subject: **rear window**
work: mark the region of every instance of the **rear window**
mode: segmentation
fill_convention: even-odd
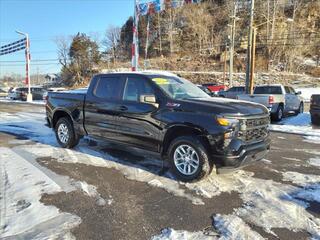
[[[282,91],[280,86],[264,86],[262,87],[256,87],[254,91],[254,94],[282,94]]]
[[[112,100],[119,100],[121,97],[123,85],[124,81],[121,78],[117,77],[101,77],[97,82],[94,90],[93,93],[95,96],[100,98]]]

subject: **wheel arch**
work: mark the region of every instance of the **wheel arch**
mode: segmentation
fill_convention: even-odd
[[[178,137],[185,136],[198,136],[203,143],[204,143],[206,148],[210,145],[209,144],[207,137],[206,139],[206,132],[199,127],[195,126],[187,125],[174,125],[167,129],[167,130],[163,139],[163,143],[161,149],[161,156],[165,156],[166,155],[170,145],[172,141]]]
[[[55,128],[56,124],[60,118],[64,117],[68,118],[71,122],[73,125],[73,120],[71,116],[71,114],[66,111],[62,109],[58,109],[54,112],[52,120],[52,126],[53,130]]]

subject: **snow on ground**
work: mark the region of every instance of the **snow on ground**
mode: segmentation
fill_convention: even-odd
[[[305,140],[303,141],[316,144],[320,144],[320,136],[304,136]]]
[[[286,172],[284,173],[283,174],[283,180],[285,181],[289,181],[299,186],[301,186],[301,188],[291,194],[293,196],[298,199],[304,199],[310,201],[316,201],[320,203],[320,175],[300,174],[302,173],[294,172]]]
[[[310,158],[308,162],[310,163],[308,164],[318,167],[320,167],[320,158],[318,157],[316,158]]]
[[[195,239],[200,240],[227,240],[231,239],[244,240],[251,239],[260,240],[265,239],[261,235],[251,229],[242,219],[237,216],[233,215],[219,215],[214,216],[214,221],[213,225],[217,233],[212,231],[206,232],[208,231],[191,232],[179,230],[176,230],[169,228],[162,230],[161,234],[152,238],[152,240],[191,240]]]
[[[155,236],[150,240],[191,240],[195,239],[200,240],[217,240],[218,238],[214,236],[208,236],[206,235],[202,232],[201,231],[197,232],[191,232],[180,230],[176,230],[169,228],[165,229],[163,229],[160,235]]]
[[[177,196],[185,198],[189,200],[194,204],[204,204],[203,198],[212,198],[222,193],[226,193],[237,192],[243,201],[243,206],[234,210],[234,213],[227,216],[220,217],[220,225],[215,226],[222,235],[228,233],[232,236],[237,233],[232,226],[237,225],[241,225],[243,229],[247,227],[250,230],[248,223],[261,227],[266,231],[275,234],[272,230],[274,228],[286,228],[293,231],[297,231],[304,230],[308,232],[315,238],[320,238],[320,220],[311,215],[306,209],[309,205],[310,199],[316,200],[319,195],[318,188],[303,188],[282,183],[256,178],[253,173],[246,171],[237,171],[232,174],[220,175],[213,174],[206,179],[196,183],[181,183],[177,181],[168,173],[163,176],[158,176],[161,169],[161,163],[156,159],[143,160],[137,164],[133,164],[123,160],[115,158],[99,150],[99,146],[94,148],[88,147],[86,141],[81,141],[79,146],[72,150],[68,149],[62,149],[57,146],[53,132],[47,128],[43,126],[44,121],[42,116],[36,114],[32,116],[25,115],[24,113],[14,115],[0,113],[0,131],[23,134],[28,138],[36,141],[39,143],[29,145],[27,144],[19,146],[20,149],[37,157],[53,157],[59,161],[67,163],[78,163],[116,169],[121,172],[127,179],[144,182],[154,187],[159,187]],[[173,236],[177,239],[200,239],[201,233],[190,233],[183,231],[168,230],[158,237],[168,237],[159,239],[169,239]],[[85,184],[80,183],[81,189],[89,195],[94,195],[94,188],[89,187]],[[254,232],[246,231],[247,234],[257,234]],[[239,235],[238,239],[245,239],[245,237]],[[310,184],[318,186],[317,183],[310,182]],[[150,163],[155,164],[150,167]]]
[[[68,231],[72,228],[80,224],[81,220],[79,217],[68,213],[61,213],[55,206],[46,206],[40,202],[41,195],[44,193],[52,194],[61,191],[61,187],[45,174],[37,168],[23,159],[23,158],[8,148],[0,148],[0,152],[1,160],[0,164],[1,176],[1,184],[0,188],[1,198],[0,238],[2,238],[10,236],[14,238],[24,239],[39,238],[61,238],[69,234]]]
[[[280,122],[277,124],[271,124],[268,128],[272,131],[288,133],[299,134],[304,136],[305,140],[306,141],[314,143],[320,143],[320,128],[317,128],[311,125],[310,113],[304,113],[296,116],[288,117],[284,119]]]
[[[304,101],[309,102],[310,102],[311,96],[314,94],[320,94],[320,88],[297,88],[296,91],[301,91],[301,95],[300,95],[303,99]]]
[[[0,98],[0,102],[6,102],[21,103],[26,104],[26,101],[18,100],[14,100],[7,98]],[[28,102],[28,104],[41,105],[45,105],[45,101],[43,100],[33,100],[32,102]]]

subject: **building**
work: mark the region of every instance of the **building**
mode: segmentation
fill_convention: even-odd
[[[57,74],[46,74],[45,77],[45,85],[52,86],[60,84],[61,79],[59,75]]]

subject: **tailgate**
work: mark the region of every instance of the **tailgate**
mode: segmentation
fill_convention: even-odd
[[[247,101],[261,104],[268,107],[269,105],[269,95],[264,95],[258,94],[260,95],[238,95],[238,99],[240,100],[244,100]]]

